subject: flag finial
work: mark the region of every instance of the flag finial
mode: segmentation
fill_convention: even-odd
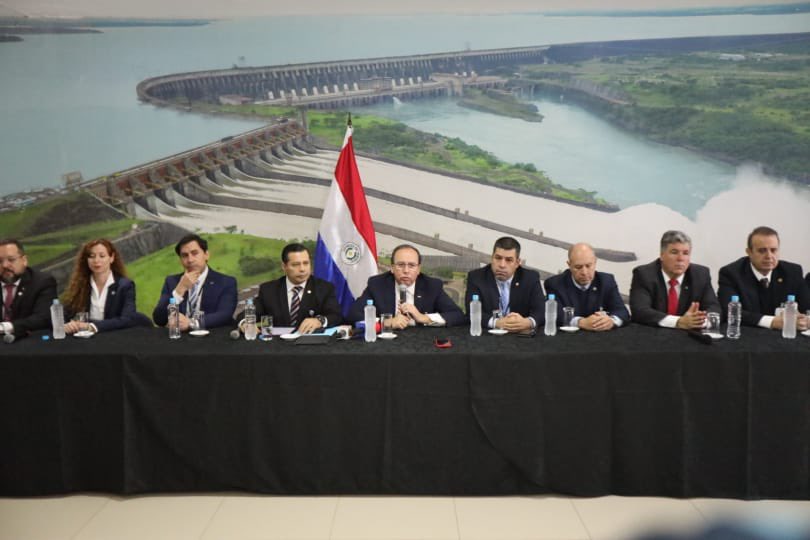
[[[347,126],[350,127],[352,126],[351,113],[348,113],[348,115]]]

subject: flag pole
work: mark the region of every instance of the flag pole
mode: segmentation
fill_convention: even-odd
[[[348,113],[348,117],[347,124],[348,127],[352,127],[351,113]]]

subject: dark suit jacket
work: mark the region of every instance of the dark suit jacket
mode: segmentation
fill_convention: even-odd
[[[542,327],[545,323],[545,297],[538,272],[521,267],[517,268],[511,284],[509,299],[510,301],[509,310],[525,317],[533,317],[538,327]],[[478,294],[482,305],[482,328],[486,328],[493,311],[500,308],[500,293],[490,265],[468,272],[465,300],[469,318],[469,306],[473,294]]]
[[[311,276],[305,284],[301,294],[301,302],[299,310],[299,323],[305,318],[310,317],[309,311],[312,311],[314,316],[320,315],[327,318],[327,326],[332,327],[342,324],[341,307],[337,300],[333,284],[322,279]],[[261,284],[255,302],[257,319],[263,315],[273,315],[273,326],[287,327],[291,325],[285,275],[281,278]],[[243,318],[243,313],[236,317],[237,321]]]
[[[143,314],[136,311],[135,292],[135,284],[128,278],[114,275],[114,283],[110,285],[107,295],[104,310],[104,318],[100,320],[90,320],[100,332],[121,329],[139,325],[144,326],[152,326],[150,319]],[[66,309],[65,318],[68,322],[74,314]],[[88,306],[91,301],[88,297]]]
[[[554,293],[557,299],[558,307],[558,324],[563,324],[562,313],[562,308],[566,306],[574,307],[576,317],[587,317],[603,308],[608,314],[618,317],[625,324],[630,321],[630,315],[620,295],[615,279],[612,274],[597,271],[586,293],[584,303],[574,282],[570,270],[565,270],[563,273],[546,279],[545,284],[547,294]]]
[[[805,276],[805,280],[808,288],[810,288],[810,272]]]
[[[631,284],[630,297],[631,317],[633,322],[654,326],[667,316],[668,287],[662,276],[660,258],[650,263],[634,268]],[[692,302],[699,302],[701,310],[707,311],[720,312],[720,305],[711,284],[710,273],[707,267],[695,264],[690,264],[685,274],[680,293],[677,314],[681,315],[686,312]]]
[[[205,324],[208,329],[232,324],[237,302],[237,286],[235,278],[217,272],[209,267],[206,281],[203,285],[202,290],[201,309],[205,314]],[[178,274],[166,277],[159,301],[153,312],[153,320],[159,326],[165,326],[168,321],[168,304],[174,290],[183,274]],[[182,313],[187,313],[188,291],[179,306]]]
[[[23,273],[14,299],[12,303],[12,316],[13,332],[16,338],[22,337],[33,331],[50,328],[51,324],[50,308],[53,299],[57,298],[57,287],[55,279],[50,275],[27,267]],[[2,288],[0,292],[5,293]]]
[[[718,287],[718,294],[721,305],[726,307],[732,295],[739,295],[742,306],[742,324],[750,326],[756,326],[763,315],[775,315],[773,310],[763,314],[760,305],[758,291],[760,286],[751,268],[750,259],[746,256],[721,268],[719,272]],[[780,303],[786,301],[787,295],[791,294],[795,295],[801,313],[810,308],[810,291],[802,276],[803,272],[800,265],[784,261],[780,261],[772,273],[769,291],[771,300],[777,308]],[[723,310],[724,321],[727,317],[727,310]]]
[[[443,290],[443,284],[440,279],[429,277],[420,273],[415,284],[414,305],[421,313],[439,313],[446,322],[447,326],[455,326],[464,324],[465,317],[462,311],[449,297]],[[378,315],[385,313],[396,314],[397,300],[394,275],[390,272],[382,274],[369,278],[366,288],[360,297],[353,304],[349,313],[349,321],[354,322],[364,320],[364,310],[367,300],[373,300]]]

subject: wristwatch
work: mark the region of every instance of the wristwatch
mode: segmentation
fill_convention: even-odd
[[[322,328],[326,328],[327,318],[321,315],[317,315],[316,318],[320,323]]]

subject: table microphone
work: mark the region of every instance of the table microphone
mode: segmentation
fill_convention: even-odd
[[[402,304],[406,303],[407,293],[407,286],[404,284],[400,284],[398,285],[399,293],[399,300],[401,304]]]
[[[239,340],[241,336],[240,337],[240,333],[239,329],[235,329],[231,331],[230,331],[229,335],[230,339],[235,340]]]
[[[5,334],[3,337],[3,342],[7,344],[15,343],[14,342],[17,337],[13,334]]]

